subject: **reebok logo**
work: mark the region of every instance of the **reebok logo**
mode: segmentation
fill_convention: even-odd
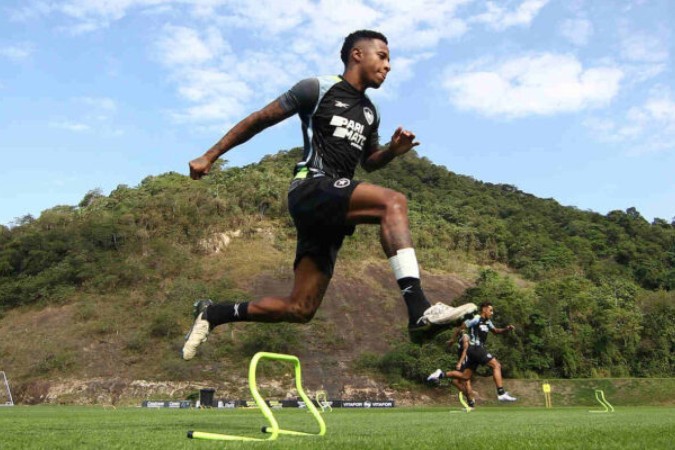
[[[401,294],[405,296],[407,294],[411,294],[413,291],[413,287],[414,286],[410,285],[401,290]]]
[[[349,107],[349,104],[342,102],[338,100],[336,100],[334,106],[340,108],[345,108]]]

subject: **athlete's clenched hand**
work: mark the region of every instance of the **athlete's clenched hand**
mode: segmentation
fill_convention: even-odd
[[[402,127],[398,127],[395,131],[393,135],[389,144],[389,149],[395,156],[399,156],[404,154],[411,150],[415,146],[419,145],[419,142],[415,141],[415,134],[408,130],[404,130]]]
[[[190,177],[196,180],[201,179],[204,175],[208,174],[210,169],[212,165],[211,161],[205,156],[201,156],[189,162],[190,173]]]

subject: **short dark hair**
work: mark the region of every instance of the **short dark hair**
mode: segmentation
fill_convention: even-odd
[[[359,40],[366,39],[372,40],[373,39],[377,39],[382,41],[386,44],[388,44],[387,38],[381,33],[376,31],[370,30],[360,30],[353,32],[346,37],[343,44],[340,55],[343,62],[346,66],[349,60],[349,55],[351,51]]]
[[[492,306],[492,303],[488,301],[485,301],[480,304],[480,310],[481,310],[486,307]]]

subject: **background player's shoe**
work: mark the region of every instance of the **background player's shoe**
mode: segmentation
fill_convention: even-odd
[[[443,374],[443,371],[440,369],[438,369],[435,371],[427,377],[427,381],[431,382],[434,381],[439,381]]]
[[[462,320],[466,316],[475,313],[478,309],[476,305],[472,303],[469,303],[455,307],[449,306],[440,302],[439,302],[426,310],[423,315],[422,318],[425,323],[429,323],[437,325],[451,325]]]
[[[510,402],[514,402],[518,399],[516,398],[511,396],[508,392],[504,392],[504,394],[498,395],[498,399],[499,401]]]
[[[185,343],[182,350],[182,356],[184,360],[190,360],[196,355],[197,349],[200,344],[206,341],[211,328],[209,323],[206,319],[206,309],[214,303],[210,300],[199,300],[194,303],[193,308],[193,314],[195,318],[193,325],[185,337]]]

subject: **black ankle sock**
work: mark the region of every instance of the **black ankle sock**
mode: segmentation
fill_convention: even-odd
[[[505,392],[504,388],[502,387],[498,387],[497,390],[498,395],[503,395]]]
[[[431,306],[424,294],[422,290],[420,281],[418,278],[406,277],[407,278],[402,278],[397,281],[406,304],[409,316],[409,325],[414,325],[423,314],[425,310]]]
[[[208,307],[206,311],[205,317],[212,327],[214,327],[226,323],[240,321],[248,321],[248,302],[241,302],[243,303],[227,304],[214,304]]]

